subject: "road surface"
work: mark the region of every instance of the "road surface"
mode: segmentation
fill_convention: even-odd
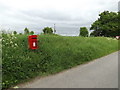
[[[118,52],[116,52],[111,54],[95,60],[90,62],[86,64],[80,65],[71,69],[63,71],[63,72],[53,75],[48,76],[43,78],[37,78],[29,82],[22,84],[18,85],[19,88],[118,88]]]

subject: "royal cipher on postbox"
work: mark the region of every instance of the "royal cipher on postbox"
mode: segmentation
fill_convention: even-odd
[[[37,35],[29,35],[28,38],[28,48],[31,49],[37,49]]]

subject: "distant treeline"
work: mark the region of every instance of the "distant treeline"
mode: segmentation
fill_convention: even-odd
[[[119,28],[120,20],[120,12],[113,12],[105,11],[99,14],[99,18],[94,22],[91,24],[90,30],[94,30],[90,35],[91,36],[102,36],[109,37],[120,36],[120,26]],[[89,32],[88,31],[86,27],[80,27],[80,32],[79,36],[85,36],[83,37],[89,36]],[[46,27],[42,30],[44,34],[52,34],[54,33],[52,28],[48,27]],[[29,29],[27,28],[24,29],[24,34],[28,34],[33,35],[34,33],[33,31],[29,31]],[[16,30],[15,32],[14,30],[13,34],[17,34]],[[21,34],[23,33],[18,33]]]

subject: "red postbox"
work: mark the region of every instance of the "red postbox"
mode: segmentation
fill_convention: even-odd
[[[37,35],[29,35],[28,38],[28,48],[31,49],[37,49]]]

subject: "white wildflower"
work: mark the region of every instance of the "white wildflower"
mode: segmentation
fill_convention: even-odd
[[[107,38],[107,40],[111,40],[111,38]]]
[[[112,39],[115,40],[117,39]]]
[[[15,42],[15,46],[19,46],[16,44]]]
[[[11,34],[14,35],[14,33]]]
[[[15,88],[20,88],[18,86],[14,86],[16,87],[12,87]]]
[[[118,35],[117,37],[116,35],[116,39],[119,39]]]
[[[11,37],[9,36],[11,35],[7,34],[8,37]]]
[[[11,44],[14,42],[10,41]]]

